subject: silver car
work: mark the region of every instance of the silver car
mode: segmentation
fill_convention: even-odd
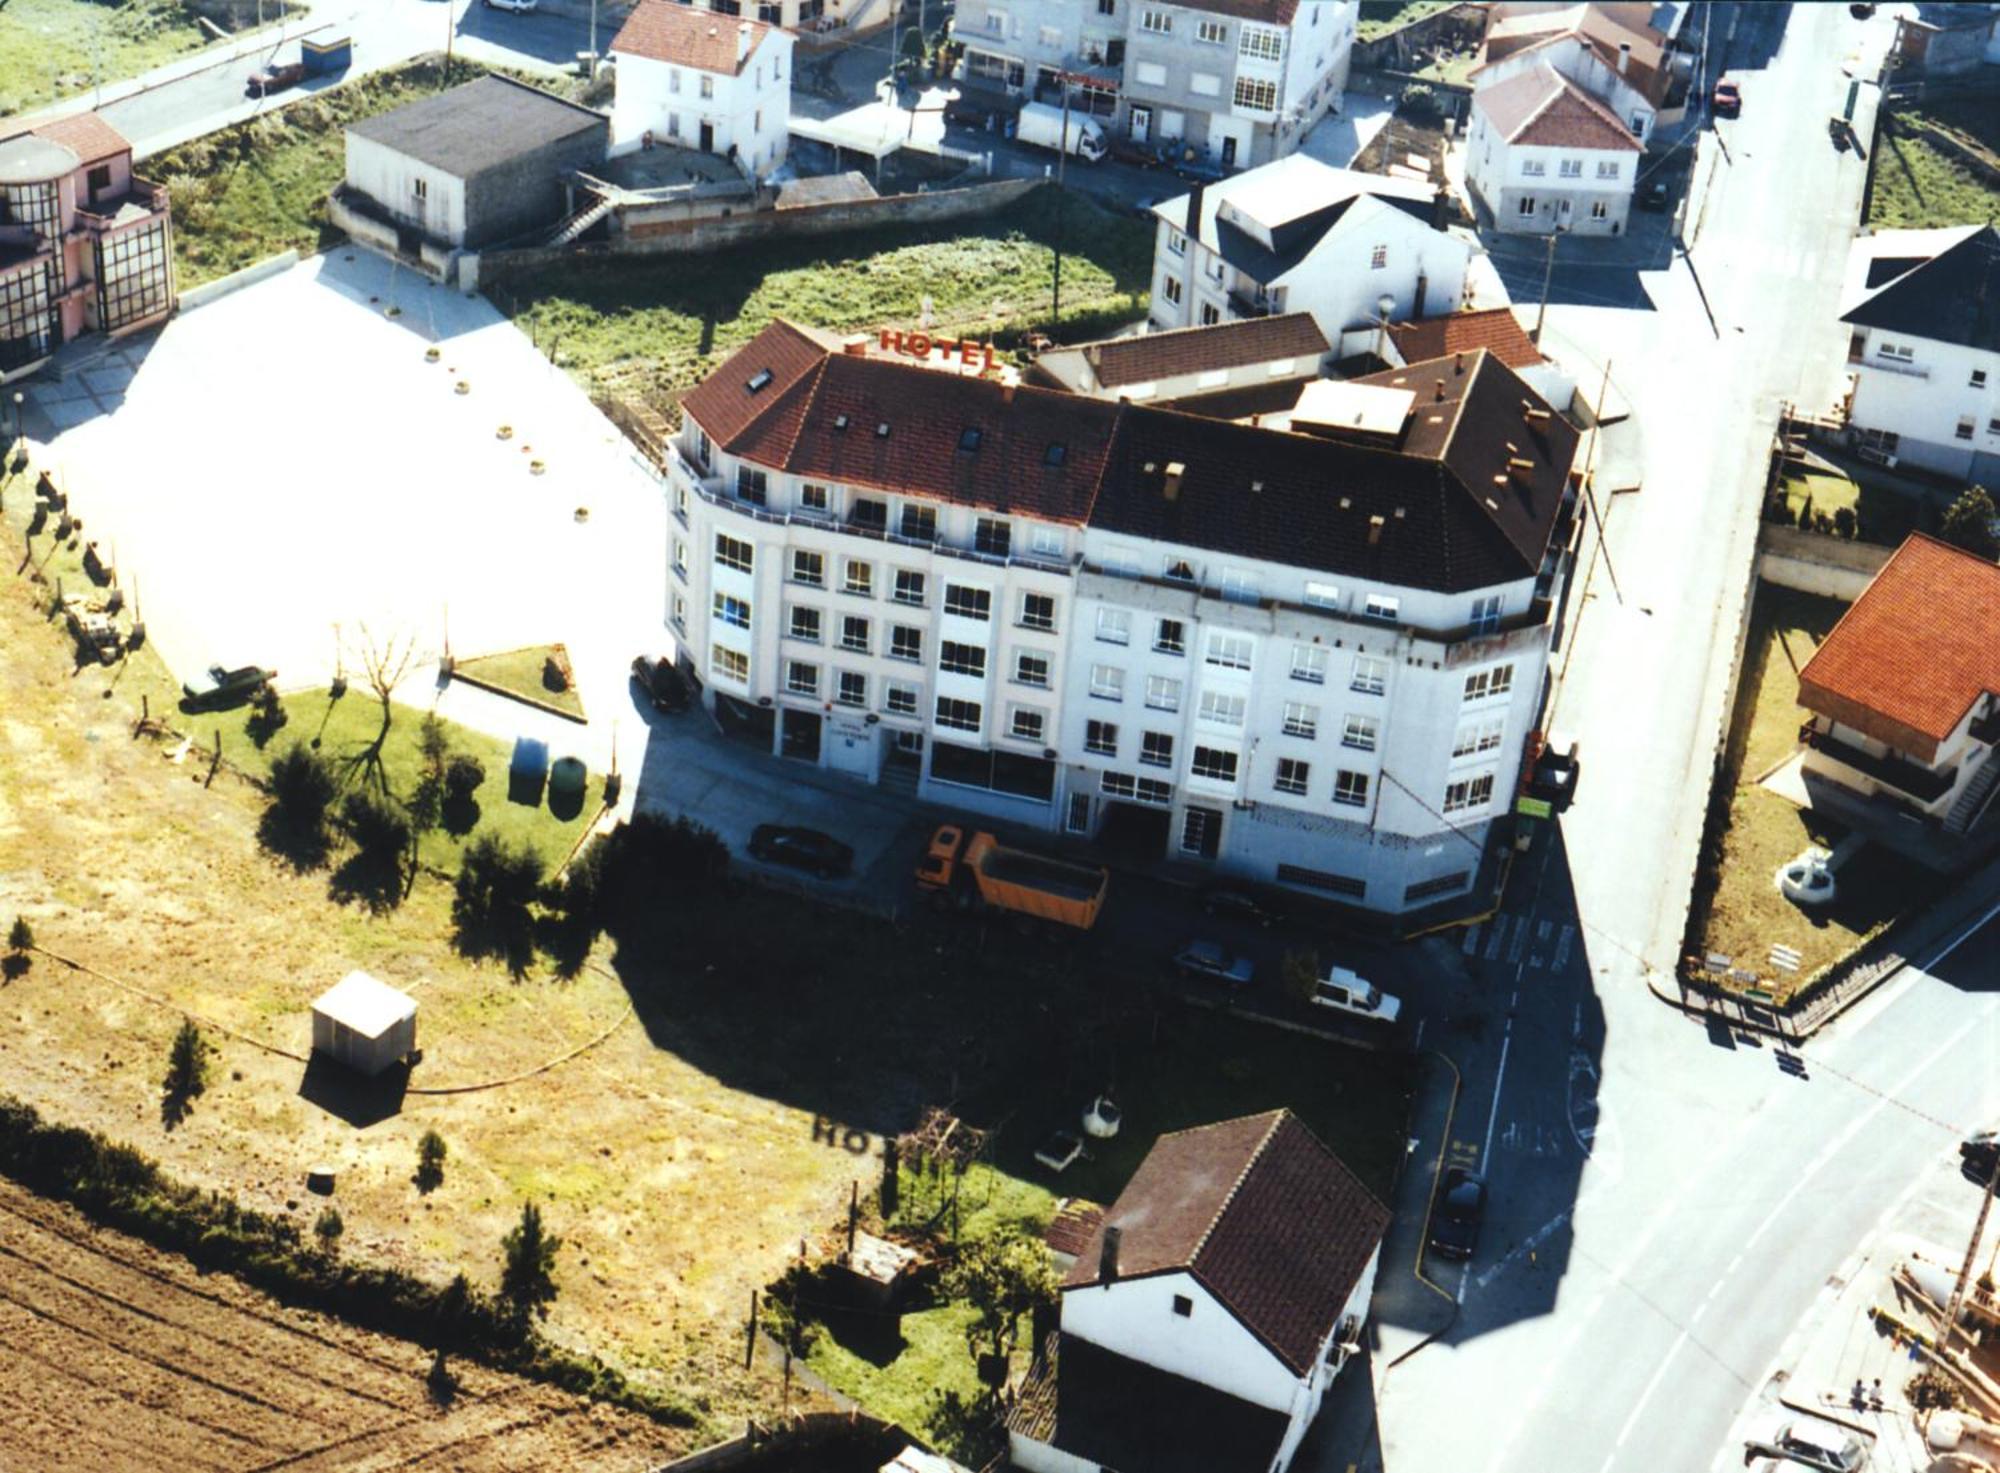
[[[1216,943],[1204,941],[1190,941],[1174,954],[1173,964],[1183,976],[1210,981],[1234,988],[1246,987],[1254,980],[1255,968],[1251,959],[1237,954]]]

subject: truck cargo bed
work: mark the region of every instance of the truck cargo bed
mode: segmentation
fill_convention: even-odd
[[[1098,896],[1105,886],[1105,876],[1101,871],[1017,850],[996,847],[980,860],[979,870],[988,877],[999,882],[1032,888],[1073,900],[1088,901]]]

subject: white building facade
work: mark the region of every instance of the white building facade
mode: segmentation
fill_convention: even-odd
[[[1380,346],[1384,297],[1390,322],[1455,310],[1463,303],[1476,242],[1464,232],[1442,226],[1446,206],[1429,187],[1383,176],[1330,168],[1307,156],[1296,155],[1159,205],[1149,319],[1157,327],[1174,328],[1309,311],[1339,357]]]
[[[670,624],[718,714],[760,747],[870,781],[910,782],[924,798],[1082,839],[1094,838],[1375,909],[1400,913],[1472,887],[1493,820],[1509,811],[1526,736],[1535,726],[1564,567],[1573,432],[1550,416],[1508,429],[1537,459],[1537,525],[1479,586],[1435,589],[1260,556],[1233,539],[1230,495],[1257,496],[1259,456],[1270,457],[1270,517],[1315,495],[1348,454],[1320,440],[830,352],[778,323],[689,395],[671,466]],[[1400,563],[1422,570],[1424,544],[1477,506],[1406,507],[1357,491],[1323,539],[1394,540]],[[1527,389],[1499,363],[1476,354],[1457,391],[1476,412],[1520,416]],[[1174,469],[1203,526],[1161,537],[1153,524]],[[765,442],[762,394],[782,402],[792,438]],[[1410,469],[1435,484],[1437,462],[1411,450]]]
[[[1604,106],[1546,63],[1538,63],[1518,75],[1474,93],[1465,152],[1466,181],[1472,195],[1491,215],[1493,228],[1504,233],[1618,235],[1626,228],[1643,148],[1637,137]]]
[[[784,163],[788,149],[793,36],[779,27],[662,0],[641,0],[608,48],[616,63],[616,89],[611,116],[612,152],[625,153],[654,142],[671,143],[730,159],[748,177],[766,177]]]

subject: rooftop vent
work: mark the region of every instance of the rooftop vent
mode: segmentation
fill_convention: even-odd
[[[768,368],[763,368],[756,372],[746,383],[746,388],[749,393],[755,394],[761,391],[773,381],[774,373]]]
[[[1465,352],[1461,350],[1455,354],[1455,375],[1463,375],[1465,368]]]
[[[1398,520],[1403,520],[1406,516],[1406,512],[1405,508],[1399,506],[1394,509],[1393,516]]]
[[[1535,470],[1535,462],[1531,459],[1519,457],[1513,457],[1508,460],[1508,468],[1511,473],[1530,474]]]
[[[1259,479],[1253,479],[1250,483],[1250,491],[1253,493],[1262,493],[1265,483]]]
[[[1117,1280],[1119,1273],[1119,1256],[1122,1231],[1118,1225],[1106,1225],[1103,1230],[1100,1252],[1099,1271],[1099,1281],[1108,1284]]]
[[[887,438],[891,431],[891,427],[888,421],[880,421],[876,427],[875,433],[878,438]]]
[[[850,419],[845,413],[836,415],[833,421],[833,426],[836,431],[844,432],[849,427]]]
[[[1045,448],[1044,463],[1050,466],[1060,466],[1064,464],[1066,459],[1066,446],[1061,443],[1051,443]]]
[[[1343,510],[1350,509],[1352,504],[1350,498],[1346,496],[1339,497],[1338,506]]]
[[[1373,546],[1378,545],[1385,523],[1385,518],[1379,515],[1374,515],[1369,517],[1368,545]]]
[[[1177,501],[1186,469],[1184,463],[1176,461],[1166,464],[1162,489],[1164,499],[1170,502]]]
[[[867,356],[869,350],[870,340],[866,333],[854,333],[844,338],[842,344],[843,354],[850,356]]]
[[[1439,378],[1434,381],[1434,402],[1442,402],[1445,398],[1445,390],[1446,382],[1443,378]]]
[[[957,448],[962,452],[973,453],[979,450],[983,437],[983,432],[978,428],[969,426],[962,429]]]

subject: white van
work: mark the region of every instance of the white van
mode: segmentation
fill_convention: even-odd
[[[1367,1020],[1393,1024],[1400,1015],[1400,999],[1383,993],[1350,969],[1334,966],[1316,983],[1312,999],[1315,1004],[1337,1009]]]

